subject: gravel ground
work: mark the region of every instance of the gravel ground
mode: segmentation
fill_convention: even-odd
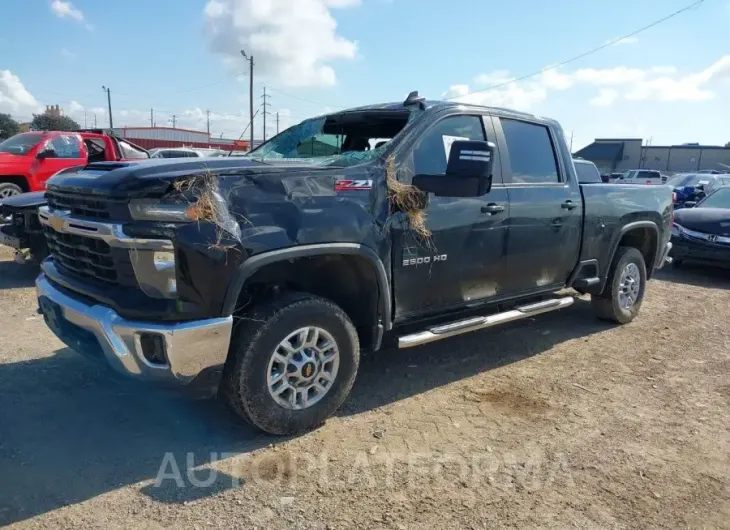
[[[317,431],[289,440],[264,436],[243,425],[217,401],[198,401],[116,377],[63,347],[35,313],[32,269],[11,263],[9,253],[0,250],[0,525],[22,528],[495,528],[506,527],[655,528],[730,528],[730,331],[730,274],[705,267],[664,271],[651,283],[640,317],[629,326],[615,327],[595,320],[585,299],[563,311],[412,350],[387,350],[364,358],[356,388],[342,411]]]

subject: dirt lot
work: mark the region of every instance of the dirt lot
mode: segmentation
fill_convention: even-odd
[[[640,319],[628,326],[613,327],[595,320],[585,299],[561,312],[413,350],[389,350],[365,357],[354,393],[340,414],[317,431],[291,440],[266,437],[240,424],[220,403],[194,400],[118,378],[61,346],[35,313],[32,270],[13,264],[5,251],[0,256],[0,524],[21,528],[61,527],[174,528],[487,528],[510,527],[650,528],[655,527],[730,528],[730,273],[702,268],[663,272],[650,286]]]

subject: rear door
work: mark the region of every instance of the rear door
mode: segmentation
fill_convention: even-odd
[[[505,273],[506,232],[509,216],[509,204],[506,190],[502,184],[501,170],[497,151],[493,167],[493,186],[490,192],[480,197],[460,198],[429,196],[426,212],[426,228],[432,233],[428,238],[419,237],[406,223],[393,223],[393,267],[396,319],[402,321],[441,311],[458,308],[487,301],[501,293],[501,286]],[[451,114],[440,117],[420,134],[402,164],[399,179],[408,183],[414,174],[444,175],[451,143],[456,139],[496,141],[491,119],[478,115]]]
[[[46,141],[45,145],[40,147],[39,152],[48,149],[52,152],[51,156],[40,160],[36,159],[32,164],[31,171],[35,180],[39,183],[42,188],[45,188],[45,183],[49,178],[60,170],[75,166],[85,165],[87,160],[87,150],[79,134],[75,133],[59,133],[53,135]]]
[[[582,199],[579,186],[568,171],[557,147],[560,140],[553,129],[544,124],[514,118],[494,117],[502,163],[503,177],[509,193],[510,213],[507,246],[507,273],[504,289],[510,295],[519,295],[564,286],[578,260],[580,248],[582,221]]]

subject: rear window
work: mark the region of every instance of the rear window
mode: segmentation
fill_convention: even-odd
[[[601,183],[602,181],[600,174],[596,166],[592,163],[580,162],[575,162],[574,164],[578,178],[579,183],[583,184],[594,183]]]
[[[122,158],[127,159],[146,159],[150,157],[147,152],[134,146],[131,144],[122,140],[118,140],[118,144],[121,150]]]

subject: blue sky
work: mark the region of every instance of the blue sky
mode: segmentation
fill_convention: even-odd
[[[552,0],[513,0],[505,3],[488,0],[262,0],[128,0],[121,2],[90,0],[3,0],[0,21],[0,111],[25,120],[45,104],[57,104],[83,125],[85,109],[89,127],[95,114],[100,125],[107,123],[103,85],[111,87],[115,125],[149,125],[149,110],[154,107],[156,124],[167,125],[175,114],[178,126],[205,129],[205,110],[211,109],[211,133],[238,136],[248,121],[248,78],[239,75],[248,69],[238,50],[245,47],[257,61],[255,94],[259,103],[263,84],[269,86],[271,111],[280,113],[282,126],[340,107],[401,99],[414,88],[430,98],[453,96],[466,101],[512,107],[559,119],[578,148],[596,137],[643,137],[655,144],[693,142],[724,144],[730,140],[730,0],[705,0],[700,6],[632,38],[547,73],[514,84],[509,80],[552,65],[637,29],[689,4],[691,0]],[[474,90],[506,83],[502,88],[471,94]],[[263,124],[256,119],[257,137]],[[276,128],[269,119],[269,136]]]

